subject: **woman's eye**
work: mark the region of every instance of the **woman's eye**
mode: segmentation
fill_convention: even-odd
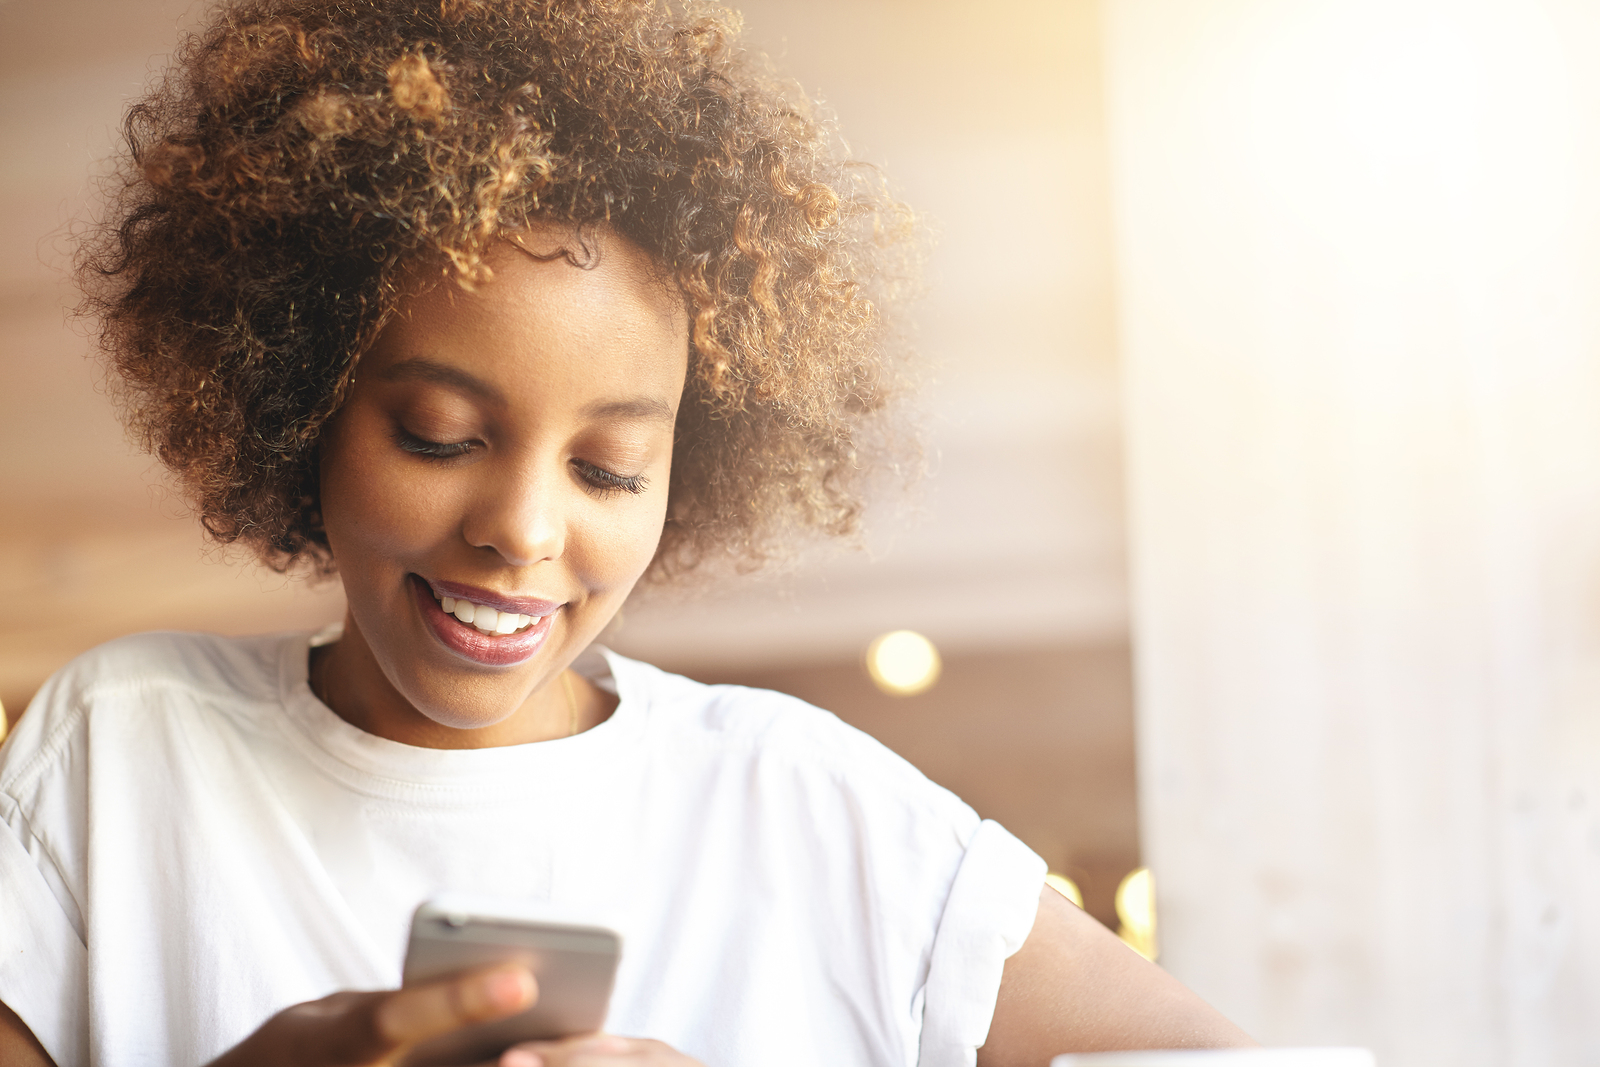
[[[573,465],[580,477],[596,495],[605,496],[619,491],[634,494],[642,493],[648,484],[648,480],[643,474],[625,477],[582,460],[573,460]]]
[[[443,459],[453,458],[464,454],[471,450],[474,442],[438,442],[427,440],[402,429],[397,431],[396,438],[399,447],[410,453]]]

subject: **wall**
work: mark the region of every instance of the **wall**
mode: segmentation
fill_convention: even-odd
[[[1108,0],[1107,55],[1122,333],[1126,366],[1142,816],[1146,857],[1157,873],[1167,964],[1267,1043],[1372,1045],[1384,1065],[1574,1065],[1600,1062],[1600,637],[1600,79],[1600,13],[1592,4],[1402,0]]]

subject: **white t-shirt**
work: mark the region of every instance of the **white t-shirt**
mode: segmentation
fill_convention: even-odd
[[[482,750],[433,750],[391,742],[348,725],[312,695],[306,682],[308,635],[239,638],[158,632],[117,640],[82,656],[46,683],[0,754],[0,998],[30,1026],[59,1065],[198,1067],[243,1038],[279,1009],[338,990],[397,986],[411,912],[423,899],[450,890],[534,898],[610,915],[626,941],[606,1029],[660,1039],[710,1065],[967,1065],[986,1037],[1004,960],[1021,946],[1033,922],[1045,864],[1014,838],[865,735],[801,701],[772,692],[698,683],[607,652],[578,668],[621,698],[611,719],[573,738]]]

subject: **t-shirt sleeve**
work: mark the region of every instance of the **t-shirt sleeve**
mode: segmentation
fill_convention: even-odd
[[[1034,923],[1046,867],[1043,860],[996,822],[985,819],[971,837],[951,887],[934,939],[924,991],[924,1008],[918,1067],[973,1067],[977,1048],[985,1042],[994,1012],[1005,960],[1021,948]]]
[[[86,772],[82,707],[67,670],[47,681],[0,750],[0,999],[29,1027],[59,1067],[83,1067],[89,1063],[87,959],[80,902],[83,886],[82,832],[87,816],[82,775]]]
[[[51,876],[60,881],[48,857],[42,854],[11,798],[0,796],[0,911],[0,999],[27,1024],[59,1067],[78,1067],[88,1062],[85,994],[86,982],[86,948],[51,886]]]

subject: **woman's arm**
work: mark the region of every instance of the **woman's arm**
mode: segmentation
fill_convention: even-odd
[[[1199,1047],[1250,1046],[1257,1043],[1166,972],[1135,953],[1097,921],[1047,886],[1042,892],[1036,921],[1022,948],[1006,962],[988,1041],[978,1050],[978,1067],[1045,1067],[1055,1054],[1078,1051]]]
[[[56,1067],[42,1045],[23,1021],[4,1003],[0,1001],[0,1067]]]

